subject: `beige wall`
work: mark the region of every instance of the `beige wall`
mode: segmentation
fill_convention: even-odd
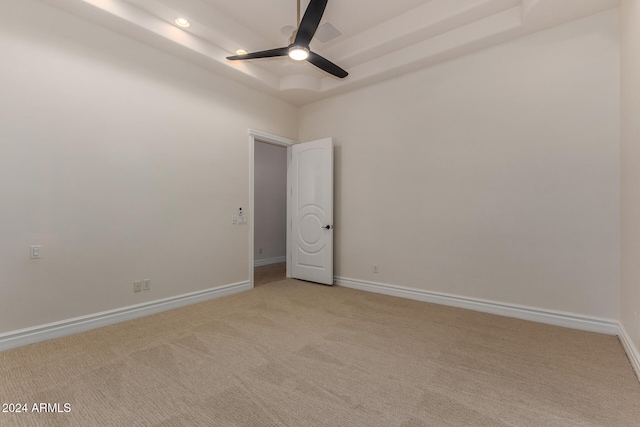
[[[254,261],[286,257],[287,177],[287,148],[264,143],[256,142],[254,156]]]
[[[638,80],[638,1],[623,3],[623,82],[622,207],[620,211],[620,55],[617,11],[607,12],[389,81],[301,108],[299,118],[295,107],[205,71],[34,0],[0,1],[0,201],[0,333],[247,280],[248,228],[231,224],[231,216],[248,203],[248,127],[304,141],[333,135],[336,139],[336,275],[618,320],[622,298],[622,321],[639,346],[638,331],[633,328],[632,313],[640,308],[636,255],[640,250],[637,160],[638,121]],[[132,281],[151,277],[153,291],[133,295]],[[28,260],[28,247],[43,244],[43,260]],[[620,295],[620,217],[622,221],[622,291]]]
[[[619,219],[619,139],[620,86],[618,15],[615,9],[402,77],[303,107],[300,114],[300,141],[332,136],[336,138],[336,276],[370,281],[613,319],[619,318],[620,248]],[[379,265],[379,274],[373,273],[373,264]]]
[[[34,0],[0,1],[0,224],[0,333],[120,307],[248,280],[248,227],[231,225],[231,217],[240,206],[248,208],[249,128],[295,138],[297,109],[293,106],[214,75],[189,64]],[[134,295],[131,282],[151,277],[153,290]],[[29,245],[43,245],[43,259],[29,261]]]
[[[624,0],[621,7],[622,89],[621,189],[622,263],[621,311],[620,320],[624,328],[635,344],[636,349],[640,349],[640,320],[634,317],[640,315],[640,149],[640,0]]]

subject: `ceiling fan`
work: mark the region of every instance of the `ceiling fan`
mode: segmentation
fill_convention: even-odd
[[[274,57],[288,56],[297,61],[306,60],[315,66],[339,78],[344,78],[348,76],[348,72],[321,56],[313,52],[309,49],[309,45],[316,32],[325,10],[328,0],[311,0],[307,8],[295,34],[295,38],[289,46],[262,51],[226,57],[229,60],[243,60]],[[299,13],[300,4],[298,0],[298,17]]]

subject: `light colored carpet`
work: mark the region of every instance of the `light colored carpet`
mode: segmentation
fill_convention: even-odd
[[[254,270],[254,287],[260,286],[278,281],[285,280],[286,276],[286,263],[278,263],[257,267]]]
[[[284,280],[239,294],[63,338],[0,353],[0,395],[3,403],[71,403],[71,413],[0,413],[0,426],[382,426],[640,426],[640,386],[617,338],[341,288]]]

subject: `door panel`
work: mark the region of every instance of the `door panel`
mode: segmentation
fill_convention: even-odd
[[[291,273],[294,278],[331,285],[333,284],[333,156],[332,138],[293,145],[292,150],[291,175],[292,192],[291,196],[292,232],[292,266]]]

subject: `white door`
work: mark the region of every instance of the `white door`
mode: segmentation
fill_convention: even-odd
[[[292,264],[291,269],[291,276],[295,278],[329,285],[333,285],[333,155],[332,137],[320,140],[299,144],[292,146],[292,156],[290,169],[292,230],[291,237]]]

